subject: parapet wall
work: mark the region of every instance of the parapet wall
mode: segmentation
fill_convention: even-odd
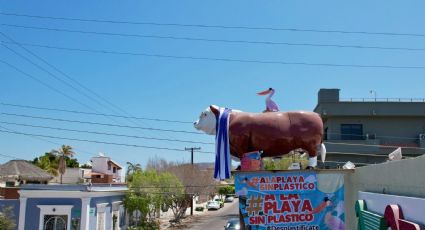
[[[346,174],[345,177],[345,190],[346,220],[346,225],[348,230],[357,230],[355,211],[354,207],[355,203],[358,198],[358,192],[361,191],[387,194],[403,196],[420,197],[425,199],[425,156],[421,156],[415,158],[367,166],[356,169],[354,173]]]

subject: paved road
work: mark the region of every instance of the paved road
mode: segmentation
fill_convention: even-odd
[[[225,203],[225,206],[221,209],[217,211],[208,211],[208,213],[198,216],[187,226],[187,229],[198,230],[217,230],[224,229],[224,227],[228,219],[232,217],[238,217],[238,203],[239,205],[238,199],[236,199],[231,203]]]

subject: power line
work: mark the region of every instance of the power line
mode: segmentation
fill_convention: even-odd
[[[210,145],[214,145],[214,143],[208,142],[191,141],[187,140],[173,139],[160,138],[148,137],[133,135],[118,134],[114,133],[101,132],[82,130],[71,129],[55,127],[47,126],[35,125],[19,123],[9,122],[0,121],[0,123],[5,124],[12,125],[29,127],[38,128],[49,129],[53,130],[66,131],[82,133],[85,133],[112,136],[121,137],[123,137],[141,139],[155,140],[164,141],[177,142],[186,143],[203,144]]]
[[[57,76],[51,72],[34,62],[30,59],[19,53],[16,50],[14,50],[4,44],[2,44],[3,46],[15,54],[35,66],[39,69],[48,74],[51,77],[71,88],[79,93],[84,96],[96,102],[97,104],[104,106],[95,99],[89,95],[79,89],[73,86],[73,85],[63,80],[64,80]],[[99,111],[92,107],[89,106],[86,104],[74,98],[74,101],[79,103],[79,104],[91,110],[99,113]],[[24,47],[18,44],[22,48],[29,53],[33,55],[36,55]],[[4,33],[0,32],[0,34],[1,34],[8,39],[12,41],[15,41],[6,35]],[[68,95],[68,98],[73,98],[73,97],[70,96],[69,95],[62,92],[61,95]],[[112,118],[108,118],[115,122],[117,121]],[[38,58],[45,61],[44,59]],[[56,91],[57,93],[59,90]],[[16,42],[13,42],[16,43]],[[41,80],[40,80],[42,82]]]
[[[41,107],[26,105],[22,105],[7,103],[0,102],[0,105],[14,107],[43,110],[64,112],[78,114],[92,115],[101,116],[107,116],[119,118],[127,118],[141,120],[156,121],[160,122],[179,123],[187,124],[191,124],[194,122],[188,121],[171,120],[165,119],[149,118],[145,117],[125,116],[113,114],[97,113],[80,111],[63,109],[57,109],[53,108]]]
[[[22,58],[34,65],[38,68],[47,73],[52,77],[64,84],[73,89],[82,95],[102,106],[104,106],[103,104],[83,91],[77,88],[71,84],[66,81],[65,81],[51,72],[32,61],[28,58],[24,56],[9,48],[7,48]],[[8,42],[4,41],[1,43],[15,44],[17,45],[28,53],[35,57],[42,62],[60,73],[67,78],[72,81],[79,86],[87,90],[84,86],[51,64],[30,50],[21,45],[1,31],[0,34],[11,41],[12,42]]]
[[[4,26],[18,28],[40,30],[44,30],[58,32],[76,33],[97,35],[108,36],[131,37],[141,38],[164,39],[172,40],[193,41],[211,42],[220,43],[230,43],[235,44],[239,43],[244,44],[271,45],[301,46],[316,47],[346,48],[363,49],[391,50],[412,51],[425,51],[425,48],[394,47],[376,46],[351,45],[331,44],[309,43],[300,43],[282,42],[264,41],[242,40],[216,39],[209,38],[189,37],[168,36],[160,35],[133,34],[126,33],[104,32],[95,31],[79,30],[75,30],[59,28],[43,27],[30,26],[11,24],[6,24],[2,23],[0,26]]]
[[[194,134],[203,135],[203,133],[199,132],[186,131],[182,130],[161,129],[157,128],[153,128],[137,126],[133,126],[121,125],[106,123],[93,122],[76,120],[63,119],[47,117],[34,116],[21,114],[7,113],[0,113],[1,114],[9,116],[25,117],[30,118],[58,121],[64,122],[77,123],[95,125],[107,126],[125,128],[139,129],[157,131],[168,132],[181,133]]]
[[[415,33],[407,33],[385,32],[354,31],[340,30],[332,30],[310,29],[293,28],[273,27],[265,27],[243,26],[211,25],[213,24],[194,24],[172,23],[149,22],[145,21],[135,21],[113,20],[89,19],[82,18],[68,17],[59,17],[36,15],[22,14],[14,13],[0,12],[1,15],[42,19],[59,20],[71,21],[86,22],[106,23],[119,24],[140,25],[163,26],[184,27],[205,28],[228,29],[253,30],[278,31],[301,32],[326,33],[352,34],[369,35],[397,36],[425,37],[425,34]]]
[[[173,120],[165,119],[150,118],[142,117],[134,117],[117,115],[113,114],[95,113],[82,111],[72,110],[60,109],[44,107],[35,106],[18,104],[6,103],[0,101],[0,105],[11,107],[25,108],[29,109],[33,109],[51,111],[55,111],[71,113],[78,114],[94,115],[99,116],[108,116],[120,118],[126,118],[137,119],[153,121],[164,122],[190,124],[194,123],[190,121]],[[376,138],[399,139],[417,140],[417,138],[402,136],[391,136],[379,135],[375,135]],[[342,133],[334,132],[328,132],[328,134],[333,135],[342,135]],[[366,135],[358,134],[350,134],[350,136],[354,136],[363,137]]]
[[[50,143],[56,145],[61,146],[62,144],[48,140],[45,139],[40,137],[32,136],[28,136],[27,134],[27,136],[32,138],[35,139]],[[72,148],[82,153],[85,153],[91,155],[93,154],[88,151],[84,150],[83,150],[79,148],[74,148],[76,147]],[[9,128],[3,127],[5,126],[0,126],[0,128],[13,132],[17,132],[18,131]]]
[[[2,112],[1,114],[9,116],[25,117],[30,118],[59,121],[65,122],[78,123],[107,126],[126,128],[144,129],[156,131],[175,132],[181,133],[198,134],[202,134],[204,133],[179,130],[162,129],[150,128],[135,126],[130,126],[118,125],[106,123],[90,122],[86,121],[72,120],[55,118],[47,117],[34,116],[21,114],[8,113],[4,113]],[[354,146],[380,147],[383,148],[399,148],[399,147],[407,149],[424,149],[425,151],[425,148],[415,147],[405,147],[394,145],[384,145],[386,146],[380,145],[364,144],[352,143],[348,143],[338,142],[326,141],[323,143],[328,144]]]
[[[114,111],[116,107],[117,108],[119,112],[123,112],[123,113],[128,115],[128,113],[111,103],[109,101],[102,97],[100,95],[89,89],[71,77],[59,69],[48,62],[44,59],[37,55],[33,52],[27,49],[8,36],[1,32],[0,32],[2,35],[14,43],[11,44],[17,45],[24,50],[34,56],[38,59],[64,76],[82,88],[99,98],[108,104]],[[80,90],[76,88],[72,85],[53,74],[47,70],[28,59],[28,58],[24,57],[15,51],[8,47],[5,48],[7,48],[22,58],[23,58],[50,75],[50,76],[55,78],[55,79],[60,81],[70,87],[74,89],[81,94],[90,99],[94,101],[98,104],[102,106],[104,104],[100,102],[94,98]],[[137,125],[137,123],[130,119],[129,121]],[[108,117],[111,120],[117,123],[115,119]],[[92,108],[92,110],[98,113],[100,113],[98,111]],[[149,127],[149,125],[143,124],[145,125]]]
[[[71,100],[76,103],[81,105],[87,108],[91,109],[91,107],[87,105],[64,93],[57,89],[34,76],[25,72],[17,67],[5,61],[0,59],[0,63],[1,62],[6,65],[18,72],[28,77],[42,85],[55,92]],[[10,48],[4,45],[2,45],[8,49]]]
[[[105,54],[125,55],[150,57],[161,58],[189,60],[219,61],[224,62],[244,63],[267,64],[290,65],[313,66],[334,67],[338,67],[343,68],[347,67],[352,68],[370,68],[393,69],[425,69],[425,66],[406,66],[384,65],[371,65],[349,64],[323,63],[297,62],[279,61],[248,59],[217,58],[211,57],[188,56],[170,55],[148,53],[132,52],[123,52],[107,50],[75,48],[53,46],[49,45],[45,45],[25,43],[18,43],[24,46],[31,46],[52,49],[72,51],[87,52]]]
[[[93,140],[84,139],[72,138],[56,136],[45,135],[39,134],[26,133],[20,132],[10,131],[0,130],[0,132],[7,133],[15,134],[32,136],[49,138],[56,139],[85,142],[101,144],[115,145],[122,146],[140,148],[144,148],[160,150],[168,150],[172,151],[187,152],[183,149],[172,148],[164,147],[160,147],[150,146],[131,144],[121,143],[109,142]],[[212,152],[202,151],[197,151],[197,152],[202,153],[206,153],[215,154]]]

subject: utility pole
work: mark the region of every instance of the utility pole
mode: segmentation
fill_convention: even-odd
[[[197,150],[201,150],[201,148],[199,147],[193,147],[189,148],[185,148],[186,151],[191,151],[191,163],[193,166],[194,160],[194,151]]]
[[[201,150],[201,148],[199,147],[193,147],[187,148],[186,146],[185,150],[187,151],[191,151],[191,164],[193,167],[194,161],[194,151],[197,150]],[[190,215],[193,216],[193,211],[194,207],[193,206],[193,202],[194,194],[190,194],[191,200],[191,208]]]

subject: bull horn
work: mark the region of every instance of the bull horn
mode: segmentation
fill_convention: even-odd
[[[210,105],[210,110],[218,117],[220,113],[218,106],[214,105]]]

